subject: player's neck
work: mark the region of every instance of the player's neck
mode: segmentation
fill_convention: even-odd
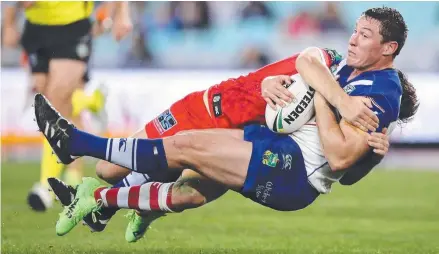
[[[351,74],[351,78],[353,78],[365,72],[372,71],[382,70],[390,68],[393,68],[393,60],[382,59],[384,60],[380,61],[379,61],[372,65],[362,68],[355,68]]]

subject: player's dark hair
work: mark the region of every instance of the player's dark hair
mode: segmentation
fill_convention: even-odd
[[[394,58],[399,54],[405,43],[407,37],[408,29],[406,24],[400,12],[395,9],[387,7],[380,7],[378,8],[372,8],[367,10],[362,14],[366,17],[374,19],[380,22],[380,33],[383,38],[382,43],[393,41],[395,41],[398,43],[398,47],[394,53],[392,58]]]
[[[400,112],[398,118],[399,123],[406,123],[412,119],[416,113],[418,109],[419,105],[419,101],[417,97],[416,90],[413,85],[413,84],[409,82],[407,78],[403,72],[399,70],[397,70],[399,78],[401,83],[402,89],[402,95],[401,99]]]

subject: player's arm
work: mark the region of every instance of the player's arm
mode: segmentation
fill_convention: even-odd
[[[296,67],[296,61],[300,54],[296,54],[292,56],[268,65],[261,68],[254,73],[249,75],[257,75],[263,77],[261,84],[261,92],[262,96],[269,106],[275,110],[277,105],[283,107],[287,105],[283,102],[291,102],[294,97],[288,89],[284,87],[284,83],[291,84],[291,78],[290,76],[298,73]],[[328,68],[332,66],[336,65],[340,62],[341,58],[335,51],[331,51],[322,50],[324,62]],[[331,54],[327,53],[331,52]]]
[[[19,6],[19,2],[14,1],[12,2],[3,2],[1,3],[6,5],[5,7],[3,19],[3,44],[8,47],[14,47],[18,44],[19,36],[18,30],[17,27],[16,18]]]
[[[120,15],[119,16],[129,17],[129,6],[127,1],[116,1],[118,2],[114,2],[114,15],[116,16]]]
[[[364,177],[376,166],[381,162],[388,150],[390,144],[389,142],[389,138],[386,134],[388,129],[384,128],[382,133],[378,133],[376,132],[369,136],[368,143],[373,149],[373,154],[362,160],[357,161],[357,162],[346,170],[346,172],[340,180],[339,182],[343,185],[350,185],[354,184],[360,180]]]
[[[127,35],[131,31],[133,27],[129,11],[129,6],[127,1],[118,1],[113,3],[114,5],[114,21],[112,31],[114,38],[118,41],[120,40]]]
[[[95,12],[95,22],[93,23],[92,30],[92,36],[97,37],[107,32],[111,29],[113,21],[111,15],[113,11],[114,4],[110,2],[104,2],[98,4]]]
[[[319,135],[325,156],[332,170],[336,171],[346,169],[350,167],[370,150],[368,143],[368,133],[358,129],[345,121],[343,119],[338,123],[335,115],[329,104],[321,94],[316,93],[315,98],[315,103],[316,119],[319,132]]]
[[[15,26],[16,24],[16,18],[18,10],[18,2],[14,1],[10,2],[4,2],[6,3],[4,12],[3,23],[5,27],[8,26]]]
[[[339,181],[342,185],[353,185],[367,175],[374,167],[380,163],[383,158],[383,156],[376,154],[371,155],[373,156],[368,156],[367,159],[361,160],[360,160],[353,165],[347,169],[347,171]]]
[[[341,115],[348,121],[360,129],[374,131],[378,126],[378,119],[370,109],[361,101],[357,100],[353,100],[350,96],[345,93],[324,63],[324,57],[322,57],[323,51],[318,48],[312,47],[304,50],[297,59],[296,63],[296,67],[299,73],[306,83],[313,87],[317,92],[321,93],[326,100],[332,105],[337,108]]]

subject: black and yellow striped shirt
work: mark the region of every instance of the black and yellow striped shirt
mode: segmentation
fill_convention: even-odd
[[[37,1],[30,7],[25,9],[25,14],[26,18],[30,23],[40,25],[65,25],[70,24],[82,19],[89,18],[92,14],[94,5],[93,1]]]

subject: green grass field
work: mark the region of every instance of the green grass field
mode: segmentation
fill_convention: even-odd
[[[58,237],[55,233],[55,224],[61,208],[58,202],[54,208],[45,213],[37,213],[30,210],[26,203],[26,195],[39,173],[37,164],[23,164],[7,163],[2,165],[2,201],[1,205],[2,217],[2,253],[196,253],[387,253],[439,253],[439,173],[414,171],[376,171],[356,186],[348,187],[336,186],[330,195],[323,196],[309,208],[298,212],[277,212],[260,206],[234,193],[230,193],[219,200],[203,208],[170,215],[155,223],[146,238],[135,244],[125,243],[124,236],[126,222],[125,211],[118,213],[110,223],[106,231],[92,234],[85,226],[80,225],[66,236]]]

